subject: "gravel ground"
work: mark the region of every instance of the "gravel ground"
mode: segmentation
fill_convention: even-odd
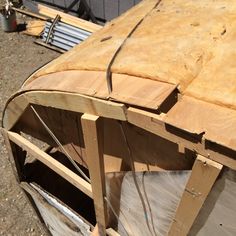
[[[4,105],[11,94],[18,90],[24,80],[34,71],[49,61],[59,56],[59,54],[36,44],[34,44],[35,38],[18,33],[4,33],[0,28],[0,120],[1,122]],[[7,157],[7,153],[2,136],[0,134],[0,213],[0,235],[6,235],[11,236],[15,235],[19,236],[32,235],[46,235],[41,224],[22,191],[17,184]],[[27,19],[18,16],[18,22],[22,22]],[[0,0],[0,4],[5,1]]]

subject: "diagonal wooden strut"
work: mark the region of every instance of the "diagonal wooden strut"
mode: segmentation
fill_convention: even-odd
[[[201,208],[218,176],[223,166],[218,163],[208,159],[200,155],[198,155],[193,166],[191,175],[189,179],[182,197],[177,210],[176,214],[169,231],[168,236],[183,236],[187,235],[197,216]]]

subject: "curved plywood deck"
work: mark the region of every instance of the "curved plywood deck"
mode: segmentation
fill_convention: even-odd
[[[235,37],[235,19],[236,5],[229,0],[219,1],[197,1],[179,0],[175,2],[150,0],[139,4],[126,13],[111,22],[83,43],[79,45],[72,50],[52,62],[37,72],[29,79],[27,83],[41,76],[61,71],[76,70],[100,71],[105,72],[118,48],[123,44],[122,48],[117,55],[110,70],[114,73],[136,76],[145,79],[150,79],[156,81],[160,81],[178,86],[181,93],[209,102],[229,107],[236,108],[235,64],[235,54],[234,50],[236,42]],[[101,79],[106,78],[104,73]],[[131,36],[129,34],[135,28]]]
[[[219,1],[195,1],[179,0],[174,3],[167,1],[147,0],[142,2],[118,18],[109,23],[102,29],[94,34],[84,42],[42,68],[31,76],[24,84],[19,94],[25,91],[58,91],[68,93],[79,94],[100,99],[114,101],[131,106],[137,106],[143,109],[151,109],[154,113],[159,112],[167,113],[165,123],[194,134],[202,134],[203,138],[230,148],[236,151],[236,136],[231,132],[236,123],[236,106],[235,53],[233,49],[236,42],[235,31],[233,27],[235,23],[236,4],[229,0]],[[113,90],[109,93],[107,83],[107,70],[110,65],[112,74],[111,78]],[[12,111],[9,105],[6,109],[5,122]],[[182,99],[176,101],[177,92],[181,93]],[[161,105],[169,103],[168,108],[162,109]],[[12,116],[16,115],[14,110]]]

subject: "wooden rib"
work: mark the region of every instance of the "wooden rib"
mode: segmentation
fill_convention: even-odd
[[[193,166],[192,172],[187,184],[184,192],[180,202],[175,216],[168,234],[170,236],[182,236],[187,235],[205,200],[211,189],[223,166],[220,164],[210,160],[202,156],[198,155]]]
[[[7,132],[7,133],[10,140],[26,151],[34,157],[43,163],[55,172],[64,178],[73,185],[79,189],[84,193],[91,198],[92,198],[92,192],[91,185],[83,179],[66,167],[56,160],[52,158],[52,157],[41,150],[36,146],[18,134],[10,131]]]
[[[127,118],[128,122],[146,130],[159,136],[166,139],[179,145],[181,145],[202,155],[220,163],[233,169],[236,170],[236,160],[226,155],[220,153],[216,151],[208,149],[205,148],[205,144],[200,142],[193,142],[186,139],[166,130],[166,127],[162,116],[148,112],[138,109],[129,107],[127,110]]]
[[[95,32],[102,28],[102,26],[93,23],[73,16],[51,8],[45,6],[40,4],[38,4],[38,9],[40,14],[53,18],[54,18],[58,15],[60,15],[61,19],[61,21],[71,25],[77,27],[81,28],[90,32]]]
[[[28,105],[28,101],[27,100],[23,95],[19,95],[19,96],[10,101],[10,103],[8,104],[3,117],[3,127],[9,130],[10,129],[12,128],[19,119],[24,112]]]
[[[96,218],[100,235],[105,235],[106,224],[107,220],[107,214],[106,205],[104,199],[105,194],[106,196],[105,181],[104,165],[103,152],[103,133],[102,120],[97,116],[86,114],[84,114],[81,118],[82,127],[84,139],[86,153],[87,161],[91,182],[93,197],[95,208]]]
[[[61,92],[47,91],[31,91],[33,92],[28,92],[24,94],[25,97],[28,101],[30,103],[57,108],[60,109],[78,112],[83,113],[87,113],[100,116],[121,120],[126,120],[125,111],[125,105],[112,102],[94,98],[88,96],[70,93]]]
[[[52,107],[60,109],[84,113],[86,112],[91,114],[109,118],[120,120],[126,120],[126,113],[125,115],[126,108],[124,104],[117,103],[94,98],[88,96],[71,93],[48,91],[31,91],[20,95],[10,101],[4,114],[3,123],[4,128],[10,130],[20,118],[26,108],[30,103],[45,106]]]

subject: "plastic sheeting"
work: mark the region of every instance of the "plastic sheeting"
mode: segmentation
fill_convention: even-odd
[[[133,172],[115,173],[111,173],[107,174],[108,185],[107,188],[107,194],[114,209],[119,217],[118,226],[118,231],[122,236],[125,235],[133,236],[154,235],[162,236],[167,235],[170,226],[173,219],[180,200],[191,171],[166,171],[162,172],[136,172],[134,177]],[[111,219],[112,214],[111,211],[109,214]]]

